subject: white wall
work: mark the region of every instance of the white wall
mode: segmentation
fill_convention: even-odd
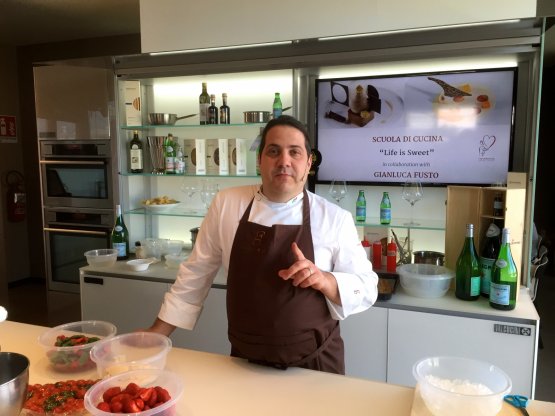
[[[282,0],[278,2],[213,0],[209,2],[194,2],[178,0],[141,0],[140,5],[142,53],[261,43],[342,35],[407,29],[532,17],[536,17],[536,0],[442,0],[351,0],[345,3],[317,0]]]

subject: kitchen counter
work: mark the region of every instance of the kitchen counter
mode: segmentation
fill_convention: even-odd
[[[243,360],[226,356],[178,348],[172,348],[168,356],[167,369],[182,375],[185,387],[184,393],[178,404],[178,416],[211,415],[223,414],[230,416],[262,415],[266,416],[299,415],[371,415],[410,416],[414,389],[400,386],[296,368],[291,368],[285,371],[249,364]],[[2,351],[14,351],[25,355],[31,360],[30,383],[45,383],[74,378],[97,378],[96,371],[70,374],[56,373],[48,369],[46,356],[37,341],[38,336],[47,328],[7,321],[0,324],[0,336]],[[551,416],[555,414],[555,402],[530,401],[528,408],[530,416]],[[520,412],[504,403],[500,416],[519,416]]]

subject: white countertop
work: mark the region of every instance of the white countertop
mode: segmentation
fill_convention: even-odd
[[[245,416],[255,415],[274,416],[372,415],[409,416],[413,399],[414,389],[406,387],[297,368],[291,368],[285,371],[250,364],[243,360],[220,355],[177,348],[173,348],[168,355],[166,369],[182,375],[185,387],[184,394],[178,403],[177,416],[203,416],[208,415]],[[0,336],[2,351],[18,352],[27,356],[31,361],[30,374],[30,383],[46,383],[69,379],[97,379],[96,371],[69,374],[65,373],[56,373],[49,369],[45,355],[36,338],[47,328],[7,321],[0,324]],[[528,406],[529,416],[553,416],[555,412],[555,403],[536,401],[531,401]],[[505,403],[499,416],[519,416],[520,412]]]
[[[487,299],[482,297],[475,301],[464,301],[456,298],[453,290],[449,290],[444,297],[427,299],[407,295],[399,283],[396,291],[390,300],[377,302],[375,306],[396,309],[400,309],[459,316],[464,316],[482,319],[487,319],[535,325],[540,319],[526,287],[521,287],[516,308],[511,311],[502,311],[490,307]],[[86,266],[80,269],[84,273],[91,276],[113,277],[157,281],[171,284],[176,280],[177,269],[168,268],[163,261],[155,264],[151,264],[147,270],[142,272],[134,272],[127,266],[125,261],[119,261],[112,267],[98,267]],[[221,269],[215,279],[214,284],[226,287],[226,277]]]

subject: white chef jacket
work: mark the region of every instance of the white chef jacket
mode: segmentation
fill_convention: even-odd
[[[166,294],[158,317],[164,321],[181,328],[193,329],[200,315],[203,303],[221,265],[227,275],[232,247],[239,222],[250,202],[254,199],[249,221],[268,226],[276,224],[298,225],[302,223],[302,208],[303,192],[286,203],[278,203],[270,201],[260,193],[260,184],[223,189],[217,193],[202,223],[192,252],[189,258],[180,265],[175,282]],[[359,239],[351,214],[347,211],[319,196],[308,191],[310,207],[311,228],[316,266],[323,271],[331,272],[337,280],[342,306],[338,305],[326,299],[331,315],[334,319],[341,320],[352,314],[366,310],[376,301],[378,276],[373,270]]]

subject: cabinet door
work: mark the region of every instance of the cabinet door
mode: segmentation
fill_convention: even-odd
[[[113,323],[117,328],[118,334],[125,333],[148,327],[153,323],[159,311],[164,295],[170,287],[167,283],[111,277],[104,277],[81,275],[80,279],[81,295],[81,307],[82,319],[104,320]]]
[[[536,340],[536,326],[481,319],[398,310],[389,310],[388,351],[388,364],[387,383],[414,386],[415,380],[412,374],[413,365],[422,358],[433,356],[459,356],[482,360],[498,366],[508,374],[513,384],[512,393],[533,397],[535,374]]]
[[[200,317],[194,329],[192,330],[177,329],[171,336],[174,346],[209,352],[229,355],[231,348],[227,335],[226,289],[212,287],[207,297]]]
[[[358,314],[352,315],[341,322],[341,333],[345,346],[345,353],[346,375],[379,381],[386,382],[387,350],[387,331],[388,309],[379,307],[370,307],[372,308]]]

